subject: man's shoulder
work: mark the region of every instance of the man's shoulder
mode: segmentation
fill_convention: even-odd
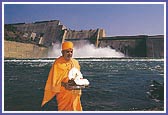
[[[78,62],[78,60],[77,60],[73,58],[72,57],[72,61]]]
[[[62,57],[61,56],[57,58],[56,58],[54,62],[54,63],[58,63],[62,61]]]
[[[57,63],[61,63],[65,61],[63,57],[62,56],[58,57],[57,60],[56,58],[54,63],[56,64]],[[79,63],[78,60],[77,60],[73,58],[71,58],[71,61],[78,63]]]

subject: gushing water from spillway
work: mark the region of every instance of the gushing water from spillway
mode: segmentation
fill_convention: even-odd
[[[74,47],[74,51],[73,56],[75,58],[99,58],[103,57],[114,58],[112,57],[117,58],[121,58],[126,56],[123,53],[119,52],[118,53],[115,49],[111,49],[110,47],[101,48],[97,48],[92,44],[86,44],[84,45],[79,48]],[[61,45],[59,44],[54,44],[52,48],[48,53],[48,57],[51,58],[53,58],[58,57],[62,55],[61,52]]]

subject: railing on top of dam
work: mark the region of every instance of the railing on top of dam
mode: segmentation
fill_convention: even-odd
[[[142,36],[138,37],[132,36],[127,37],[123,36],[124,37],[118,36],[116,37],[103,37],[98,39],[99,41],[108,40],[136,40],[141,39],[145,39],[148,37],[140,37]],[[64,39],[67,40],[73,41],[82,40],[94,40],[92,39],[96,40],[96,38],[67,38],[69,39]]]
[[[114,37],[104,37],[99,39],[100,41],[107,40],[132,40],[145,39],[149,37],[147,36],[116,36]]]
[[[104,37],[98,38],[99,41],[108,40],[135,40],[142,39],[140,40],[145,39],[143,40],[148,39],[162,39],[165,37],[162,35],[151,36],[145,35],[140,35],[136,36],[120,36],[108,37]],[[69,38],[65,40],[68,40],[72,41],[81,40],[94,40],[98,39],[93,37],[91,38]]]
[[[73,41],[80,40],[91,40],[91,38],[67,38],[69,39],[64,39],[67,40]]]

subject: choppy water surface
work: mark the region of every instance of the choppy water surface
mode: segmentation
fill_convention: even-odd
[[[150,99],[146,93],[149,91],[149,87],[152,80],[155,80],[160,83],[164,83],[164,60],[146,59],[92,59],[86,58],[88,59],[78,59],[80,63],[81,67],[81,71],[84,77],[90,81],[90,87],[83,89],[82,95],[81,99],[84,111],[130,111],[139,110],[137,111],[146,110],[150,110],[154,108],[159,108],[163,109],[165,103],[161,100],[157,101]],[[32,59],[19,60],[11,59],[6,60],[4,62],[4,107],[5,111],[53,111],[57,110],[56,102],[55,99],[52,100],[46,105],[42,108],[40,107],[43,96],[43,92],[50,68],[54,60],[55,59],[38,59],[40,60]]]

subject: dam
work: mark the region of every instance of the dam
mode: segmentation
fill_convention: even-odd
[[[122,53],[126,56],[129,57],[142,57],[159,58],[163,58],[164,56],[164,35],[158,35],[150,36],[146,35],[128,36],[115,36],[107,37],[105,33],[105,30],[100,28],[87,30],[72,30],[65,26],[58,20],[52,20],[48,21],[43,21],[31,23],[23,23],[9,24],[5,24],[4,37],[5,40],[4,45],[5,52],[4,54],[5,58],[47,58],[48,54],[47,53],[53,46],[55,44],[60,44],[65,41],[67,40],[73,42],[76,48],[79,48],[87,43],[87,44],[91,44],[95,46],[97,48],[101,48],[110,47],[110,48]]]

